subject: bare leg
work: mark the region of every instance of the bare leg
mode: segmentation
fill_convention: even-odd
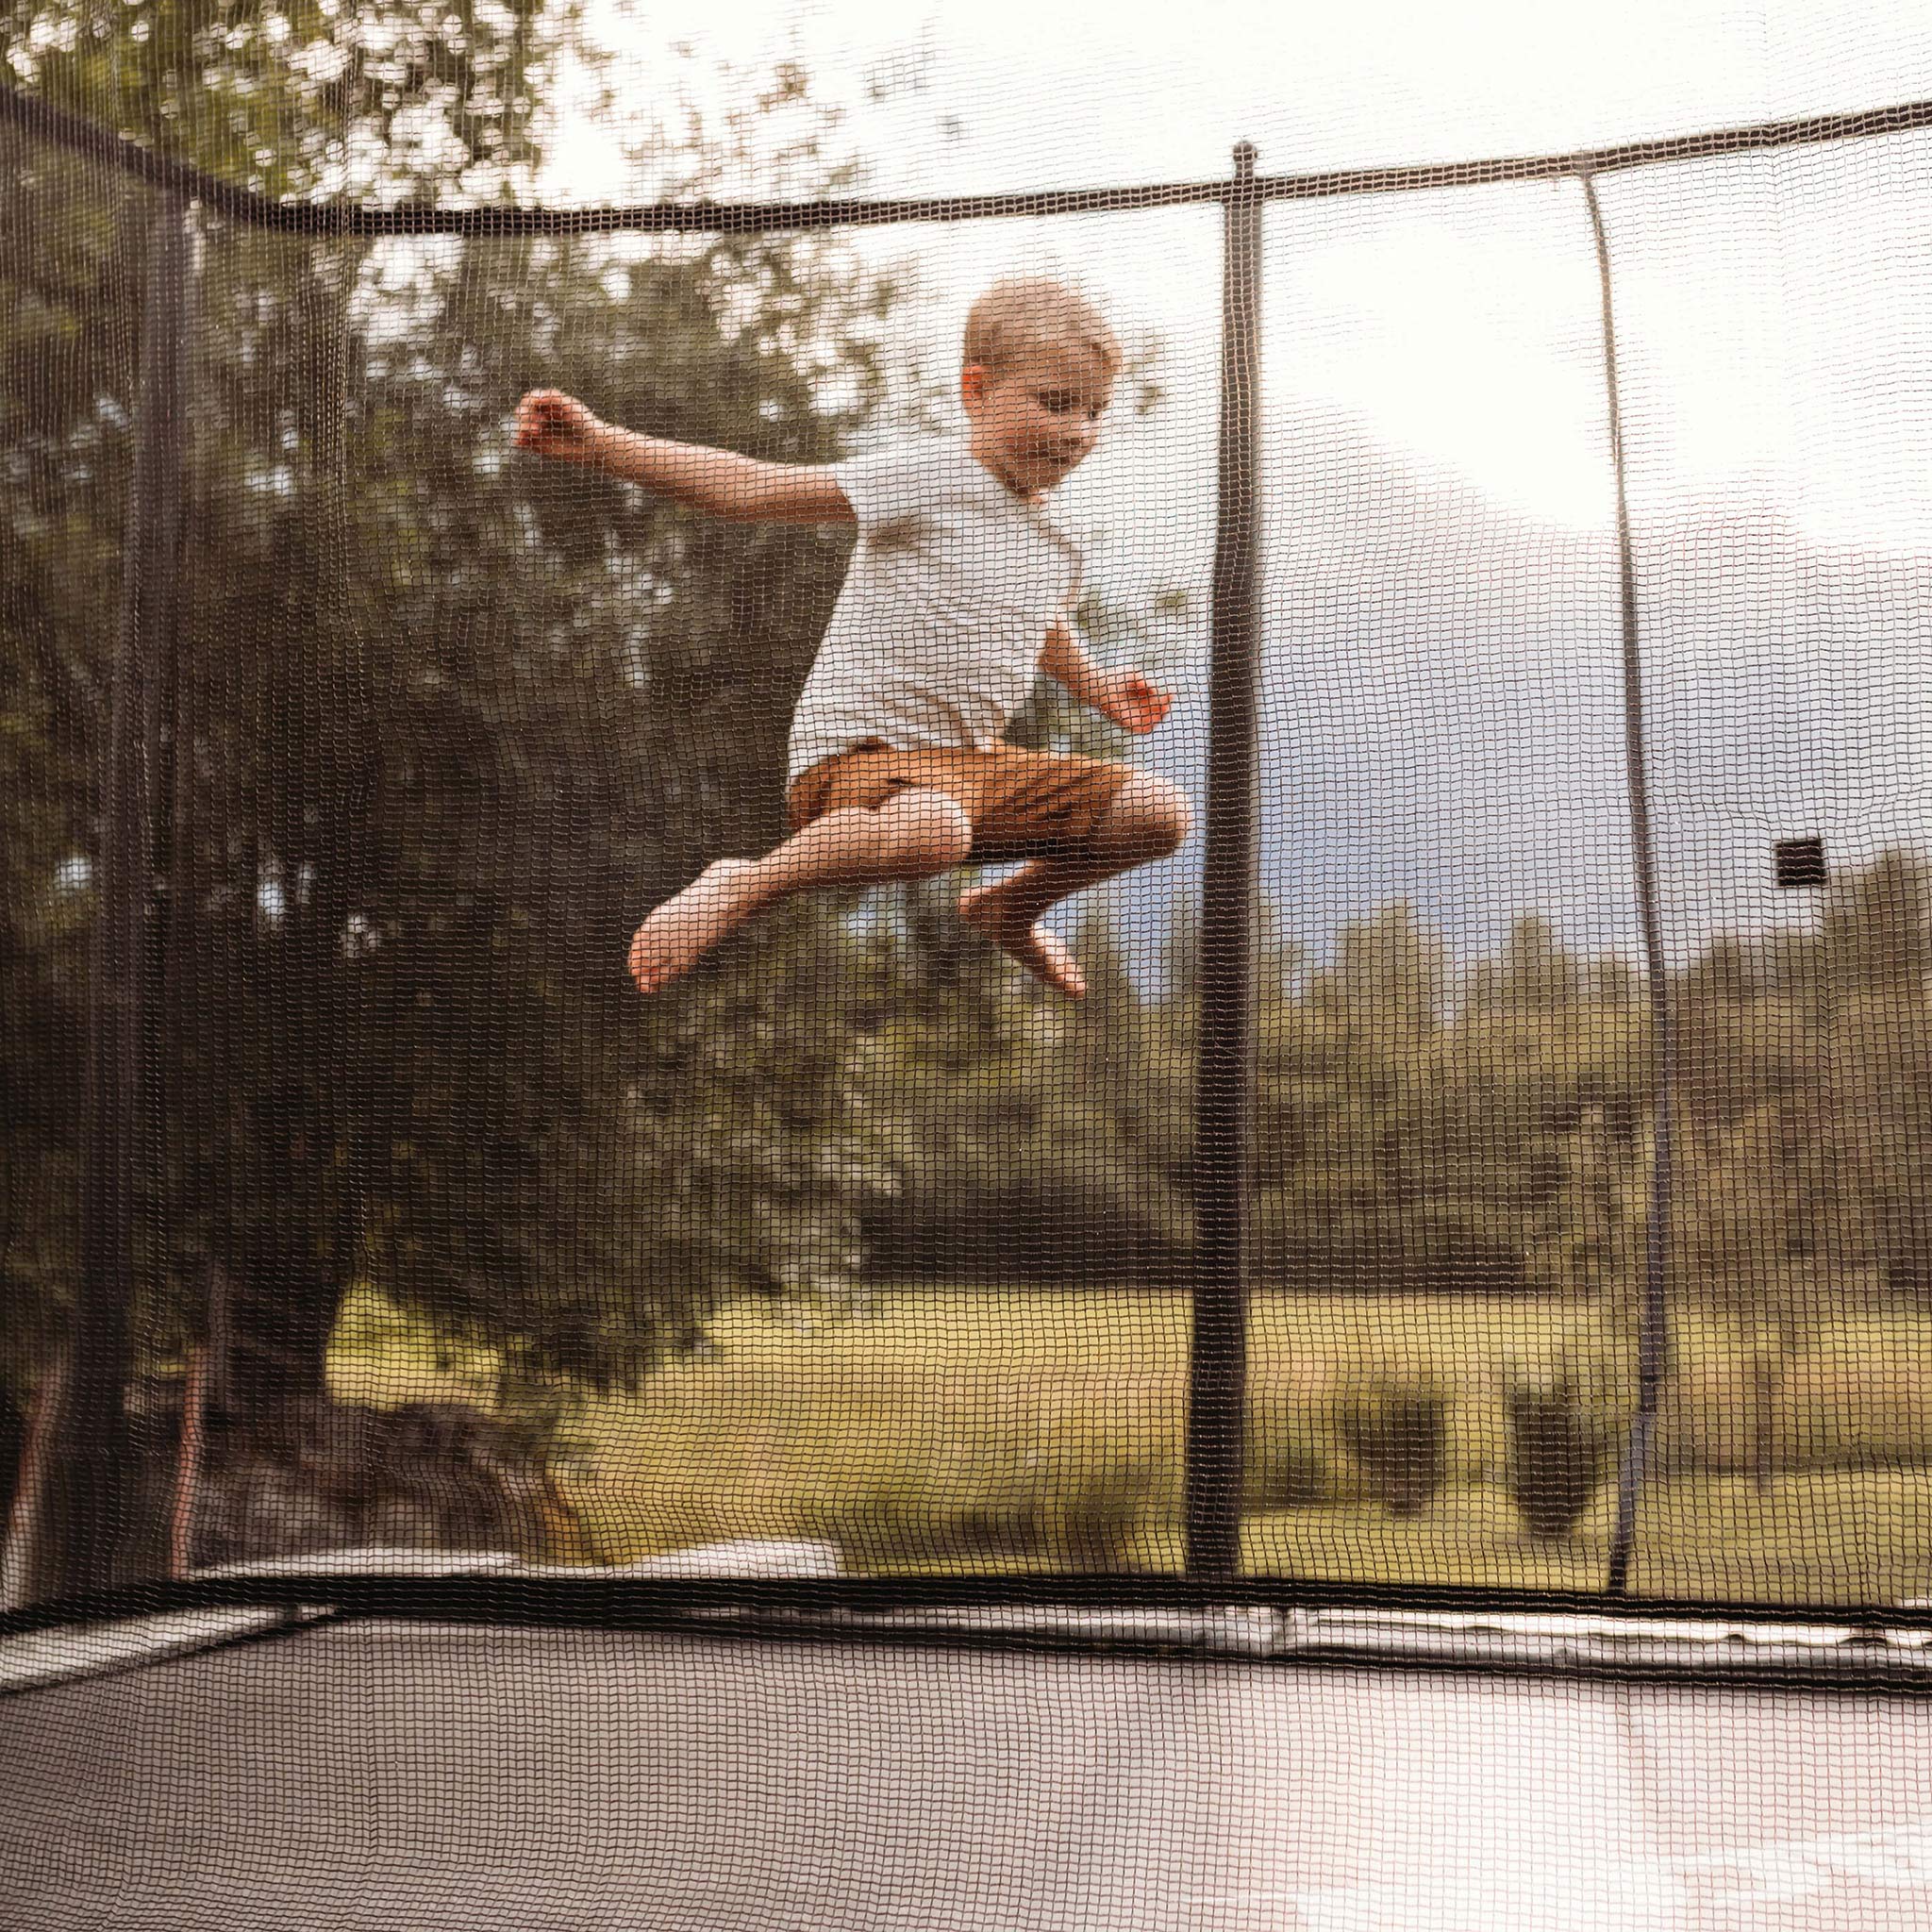
[[[958,907],[963,920],[1044,982],[1074,998],[1084,996],[1086,983],[1069,949],[1056,935],[1036,924],[1043,912],[1059,900],[1174,850],[1187,834],[1191,820],[1185,797],[1174,788],[1138,774],[1124,785],[1097,828],[1089,851],[1077,858],[1036,858],[1005,880],[963,893]]]
[[[668,984],[764,907],[792,892],[836,884],[863,884],[929,876],[959,864],[971,847],[971,825],[960,807],[949,795],[928,789],[899,792],[877,810],[842,809],[817,820],[758,860],[726,859],[714,862],[684,890],[653,910],[632,940],[629,971],[642,992],[654,992]]]

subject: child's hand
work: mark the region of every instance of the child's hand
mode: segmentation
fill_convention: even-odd
[[[1113,722],[1131,732],[1142,734],[1152,731],[1167,714],[1172,703],[1172,693],[1158,689],[1139,671],[1122,671],[1108,677],[1098,708]]]
[[[515,446],[546,457],[582,461],[591,455],[596,433],[603,425],[593,412],[573,397],[555,390],[535,390],[524,394],[517,407]]]

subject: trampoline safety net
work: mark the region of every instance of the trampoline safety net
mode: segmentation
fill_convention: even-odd
[[[1285,28],[1218,10],[1117,47],[1008,17],[908,37],[843,0],[788,20],[498,5],[49,5],[0,22],[0,1924],[1051,1928],[1907,1927],[1932,1918],[1932,33],[1689,8],[1646,62],[1574,45],[1525,92],[1457,92],[1447,42],[1367,52],[1331,22],[1299,82]]]

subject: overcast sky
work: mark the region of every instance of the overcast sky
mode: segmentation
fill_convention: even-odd
[[[1264,288],[1268,676],[1264,866],[1296,929],[1319,948],[1340,921],[1400,891],[1419,900],[1469,949],[1491,945],[1520,909],[1549,909],[1582,944],[1627,944],[1632,925],[1623,792],[1614,530],[1595,265],[1581,192],[1565,183],[1293,204],[1268,213]],[[1661,833],[1679,950],[1718,926],[1809,914],[1767,890],[1770,838],[1820,830],[1846,860],[1932,824],[1932,136],[1915,135],[1621,175],[1601,184],[1613,254]],[[718,103],[744,84],[720,72],[802,58],[877,192],[939,194],[1207,176],[1224,172],[1236,138],[1257,142],[1264,173],[1541,152],[1932,97],[1932,10],[1922,4],[1629,0],[1615,12],[1518,3],[1054,8],[993,0],[931,13],[873,5],[678,0],[646,9],[592,0],[591,29],[616,56],[617,112],[599,115],[566,83],[544,192],[587,203],[651,193],[649,172],[627,158],[676,84]],[[946,367],[971,294],[1005,268],[1053,268],[1089,285],[1130,337],[1158,340],[1167,400],[1144,425],[1126,424],[1061,493],[1060,510],[1120,590],[1174,582],[1205,596],[1211,510],[1219,218],[1181,212],[874,231],[859,242],[874,258],[914,263],[924,295],[895,325],[931,369]],[[1197,674],[1143,758],[1198,789],[1206,725]],[[1198,861],[1198,839],[1172,871],[1184,886]]]

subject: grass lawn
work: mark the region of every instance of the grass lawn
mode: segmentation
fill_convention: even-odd
[[[618,1561],[728,1537],[816,1537],[839,1542],[853,1571],[1178,1568],[1189,1311],[1185,1296],[922,1289],[882,1296],[871,1317],[803,1330],[755,1307],[729,1310],[712,1326],[713,1355],[666,1365],[633,1395],[585,1401],[573,1425],[567,1488],[595,1548]],[[1506,1485],[1510,1449],[1501,1399],[1507,1367],[1550,1358],[1574,1307],[1536,1300],[1297,1296],[1258,1298],[1250,1329],[1251,1494],[1243,1554],[1249,1571],[1344,1580],[1592,1590],[1604,1582],[1615,1503],[1608,1480],[1573,1534],[1545,1541],[1528,1535]],[[1890,1314],[1848,1318],[1786,1370],[1775,1414],[1779,1472],[1762,1492],[1743,1474],[1749,1380],[1715,1328],[1686,1321],[1663,1429],[1664,1469],[1645,1492],[1631,1584],[1641,1594],[1822,1602],[1880,1601],[1932,1592],[1932,1321]],[[1335,1426],[1338,1401],[1368,1381],[1433,1381],[1450,1395],[1443,1486],[1420,1512],[1397,1518],[1377,1499]],[[492,1367],[487,1350],[444,1350],[368,1298],[345,1316],[332,1364],[339,1392],[364,1401],[486,1398]]]
[[[1932,1593],[1932,1466],[1898,1469],[1812,1471],[1777,1475],[1761,1497],[1748,1478],[1725,1475],[1673,1478],[1650,1485],[1641,1511],[1631,1574],[1632,1592],[1651,1596],[1801,1603],[1890,1602]],[[1614,1490],[1605,1489],[1573,1537],[1546,1543],[1525,1533],[1512,1501],[1499,1486],[1448,1491],[1419,1517],[1397,1522],[1385,1509],[1340,1507],[1286,1511],[1248,1518],[1243,1538],[1244,1567],[1254,1572],[1365,1582],[1426,1582],[1521,1590],[1600,1590],[1607,1574],[1614,1513]]]

